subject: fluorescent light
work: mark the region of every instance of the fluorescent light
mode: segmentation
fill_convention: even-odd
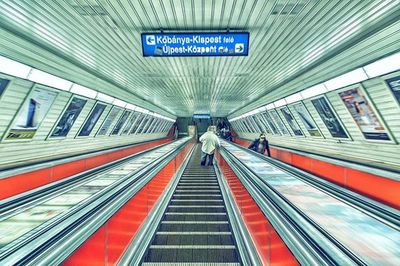
[[[34,82],[46,85],[52,87],[57,88],[61,90],[68,91],[71,89],[72,84],[73,83],[69,81],[50,74],[39,70],[37,69],[32,69],[27,78],[28,79]]]
[[[95,99],[97,95],[97,92],[93,90],[83,86],[77,84],[73,84],[73,85],[70,91],[73,93]]]
[[[368,79],[368,77],[362,68],[357,69],[349,72],[332,79],[325,82],[324,83],[328,90],[329,91],[330,91],[350,85],[356,83],[363,81]]]
[[[324,85],[325,84],[319,84],[305,90],[301,92],[300,93],[303,99],[310,98],[314,96],[322,94],[328,91]]]
[[[296,93],[294,94],[289,96],[285,98],[285,99],[287,103],[288,104],[296,102],[302,100],[302,97],[300,93]]]
[[[136,107],[137,106],[128,103],[126,106],[126,108],[134,111]]]
[[[286,105],[286,103],[285,99],[281,99],[279,100],[274,102],[275,107],[280,107],[284,105]]]
[[[96,98],[100,101],[102,101],[108,103],[114,103],[112,102],[116,99],[115,98],[105,94],[98,92],[100,93],[98,93]]]
[[[138,107],[137,106],[136,111],[143,113],[144,113],[144,109],[140,107]]]
[[[27,79],[28,76],[32,68],[26,65],[10,59],[0,56],[0,72],[10,75],[18,77],[25,79]]]
[[[377,77],[378,76],[395,71],[400,69],[400,53],[399,53],[392,55],[380,60],[374,62],[370,64],[363,67],[369,78]]]
[[[121,100],[117,99],[116,98],[113,102],[114,105],[124,108],[125,107],[127,103]]]
[[[266,110],[270,110],[275,108],[275,107],[274,103],[269,103],[271,104],[266,105]]]

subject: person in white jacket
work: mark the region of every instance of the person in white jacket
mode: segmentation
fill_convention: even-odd
[[[213,127],[209,126],[208,131],[201,136],[199,140],[202,144],[202,149],[201,164],[202,166],[206,165],[207,158],[208,156],[208,165],[213,165],[213,161],[214,153],[215,149],[219,147],[220,146],[220,142],[218,138],[214,132]]]

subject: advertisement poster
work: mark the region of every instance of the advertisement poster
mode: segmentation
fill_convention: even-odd
[[[79,136],[89,136],[97,122],[101,116],[104,111],[106,107],[106,105],[104,104],[97,103],[90,114],[88,118],[84,124],[78,135]]]
[[[333,111],[324,97],[320,97],[315,99],[311,101],[314,106],[319,114],[322,120],[333,137],[340,138],[348,138],[348,136],[344,129],[341,125],[339,121]]]
[[[125,110],[122,115],[119,119],[111,133],[111,135],[115,135],[119,134],[120,131],[122,127],[128,118],[131,113],[131,111],[129,111]]]
[[[288,135],[290,134],[283,122],[279,116],[276,110],[271,110],[270,113],[271,116],[278,126],[280,130],[283,134]]]
[[[6,135],[5,140],[23,140],[32,139],[37,131],[40,125],[44,119],[47,113],[54,101],[57,95],[57,92],[55,92],[39,88],[34,88],[28,96],[18,113],[11,127]]]
[[[139,127],[137,131],[137,134],[141,134],[143,131],[145,126],[146,126],[149,119],[150,118],[149,115],[146,115],[146,116]]]
[[[400,76],[397,77],[391,78],[386,80],[386,82],[390,88],[395,98],[400,105]]]
[[[286,105],[285,107],[284,107],[280,109],[282,113],[289,125],[293,131],[295,135],[299,136],[303,136],[303,133],[300,128],[297,122],[294,118],[290,112],[290,111]]]
[[[143,120],[146,115],[142,113],[140,113],[138,118],[137,120],[131,129],[130,134],[135,134],[139,126]]]
[[[261,113],[263,117],[264,117],[271,129],[273,134],[280,134],[279,131],[276,126],[269,114],[270,113],[265,112]]]
[[[9,80],[3,79],[0,78],[0,97],[1,97],[7,86],[9,82]]]
[[[306,108],[304,104],[300,102],[294,105],[293,106],[294,110],[296,111],[302,122],[311,136],[320,137],[322,136],[313,119]]]
[[[57,125],[53,131],[53,132],[50,137],[66,137],[80,113],[84,107],[87,101],[87,100],[75,97],[74,97],[63,114]]]
[[[271,131],[268,126],[266,122],[266,120],[265,122],[261,114],[262,113],[257,113],[259,114],[256,114],[253,118],[259,127],[259,128],[263,129],[263,133],[264,132],[271,134]]]
[[[360,87],[350,89],[339,93],[339,95],[342,100],[366,139],[377,140],[390,140],[390,138],[381,122],[379,120],[376,114],[372,108],[371,103],[366,97],[363,91]]]
[[[125,135],[129,133],[129,131],[131,128],[133,124],[136,120],[139,114],[138,112],[133,112],[133,113],[129,120],[126,124],[122,132],[122,135]]]
[[[98,132],[97,135],[106,135],[107,132],[112,123],[118,115],[120,113],[121,109],[122,108],[113,107],[109,114],[108,115],[106,119],[101,127]]]

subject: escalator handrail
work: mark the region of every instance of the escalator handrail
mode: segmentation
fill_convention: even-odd
[[[171,179],[172,181],[168,185],[164,191],[163,197],[157,202],[149,214],[145,221],[137,232],[135,237],[130,243],[126,249],[122,257],[118,261],[117,265],[137,265],[142,259],[150,244],[153,239],[159,225],[162,219],[175,190],[179,182],[181,176],[185,170],[186,167],[195,148],[195,144],[193,146],[186,156],[182,164],[179,169],[174,175]]]
[[[61,190],[69,189],[69,186],[74,185],[78,182],[86,182],[90,178],[103,174],[103,173],[121,165],[137,157],[142,156],[148,153],[173,143],[174,142],[170,142],[153,147],[105,164],[77,174],[28,191],[0,201],[0,221],[6,219],[15,212],[20,212],[37,204],[57,194],[60,194]]]
[[[223,176],[217,164],[214,164],[214,168],[225,204],[227,213],[229,218],[234,237],[236,241],[236,245],[242,261],[244,265],[262,265],[259,255],[250,235],[246,227],[239,209],[229,188],[229,186],[225,178],[221,177]]]
[[[8,250],[0,255],[0,262],[7,264],[24,263],[41,263],[45,261],[53,263],[57,261],[60,263],[99,228],[103,224],[122,206],[134,195],[160,170],[179,152],[180,152],[190,140],[189,138],[177,147],[150,163],[130,177],[114,184],[106,188],[100,193],[96,193],[97,197],[90,197],[90,200],[81,205],[79,204],[73,207],[67,212],[54,219],[51,219],[40,226],[29,235],[17,242],[13,248]],[[110,209],[107,213],[101,212],[105,209]],[[66,241],[65,238],[69,239],[74,241]],[[91,223],[91,226],[86,226]]]
[[[398,210],[389,206],[347,189],[302,170],[275,159],[266,156],[251,150],[245,148],[235,143],[230,143],[230,144],[255,156],[290,174],[295,176],[305,182],[317,187],[325,192],[350,204],[361,211],[365,212],[386,224],[398,230],[400,227],[400,210]]]

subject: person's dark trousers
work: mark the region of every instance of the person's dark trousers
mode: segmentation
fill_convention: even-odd
[[[209,160],[208,165],[211,166],[213,165],[213,162],[214,154],[209,154],[208,156]]]
[[[213,154],[209,154],[202,152],[201,161],[201,165],[204,165],[202,166],[206,165],[207,158],[208,156],[208,165],[213,165],[213,159],[214,155]]]

